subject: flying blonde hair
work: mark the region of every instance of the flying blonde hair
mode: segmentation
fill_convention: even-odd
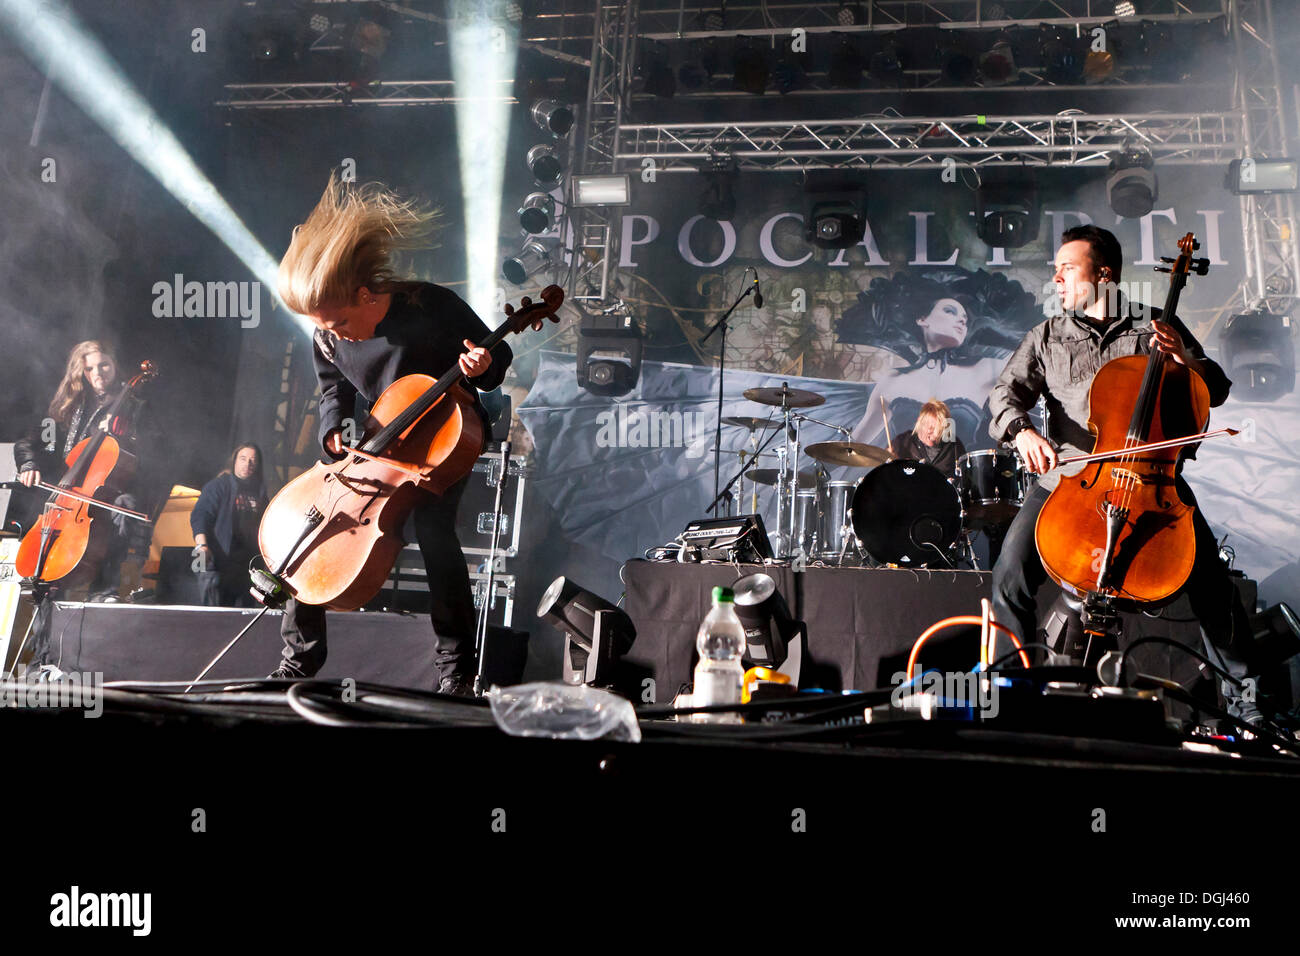
[[[109,357],[116,364],[116,359],[112,352],[96,341],[90,340],[76,344],[69,354],[64,376],[48,409],[49,416],[61,424],[66,424],[72,409],[81,399],[86,387],[84,359],[90,354],[100,352]]]
[[[420,247],[439,225],[442,211],[400,198],[378,182],[357,187],[340,182],[333,171],[323,195],[304,223],[295,227],[291,243],[280,264],[277,283],[280,296],[289,308],[299,314],[314,315],[322,308],[335,308],[353,303],[357,290],[363,286],[372,292],[384,292],[404,281],[394,273],[390,254],[397,249]]]
[[[943,402],[936,399],[931,399],[924,404],[918,413],[913,433],[918,435],[923,420],[931,417],[942,424],[951,419],[951,413],[949,407]]]

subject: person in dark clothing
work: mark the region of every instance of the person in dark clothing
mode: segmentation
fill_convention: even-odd
[[[1123,251],[1112,233],[1094,226],[1081,226],[1065,231],[1055,261],[1055,280],[1063,311],[1029,332],[1006,365],[990,397],[990,434],[995,440],[1013,443],[1030,472],[1044,476],[1026,500],[1009,528],[993,571],[993,604],[1000,620],[1016,630],[1022,641],[1035,641],[1037,628],[1036,590],[1048,580],[1035,541],[1035,522],[1050,492],[1061,479],[1053,470],[1060,456],[1091,453],[1095,439],[1088,427],[1090,387],[1094,376],[1108,361],[1123,356],[1148,354],[1156,347],[1201,376],[1207,386],[1212,407],[1224,403],[1231,383],[1176,316],[1162,316],[1158,309],[1131,304],[1118,290]],[[1195,563],[1184,587],[1199,622],[1208,657],[1240,681],[1255,669],[1248,658],[1251,633],[1246,611],[1219,555],[1215,537],[1198,507],[1193,520],[1196,546]],[[1255,702],[1237,686],[1225,681],[1220,686],[1231,714],[1254,723],[1261,719]],[[1048,411],[1046,437],[1037,431],[1027,413],[1042,396]],[[1183,502],[1195,506],[1193,493],[1180,474],[1175,489]]]
[[[913,429],[893,440],[893,451],[896,458],[908,458],[918,460],[938,469],[948,478],[954,478],[957,460],[966,453],[965,447],[956,435],[954,421],[946,404],[932,399],[923,405]]]
[[[249,562],[258,552],[258,529],[268,498],[262,471],[263,456],[257,444],[245,443],[236,448],[226,469],[205,484],[191,514],[191,526],[195,541],[196,570],[203,604],[207,606],[250,606],[254,603],[248,592],[247,574]]]
[[[504,341],[490,352],[474,344],[491,334],[480,318],[453,291],[433,284],[400,280],[391,270],[390,251],[412,245],[431,231],[437,214],[401,200],[381,186],[346,187],[332,176],[324,194],[306,222],[297,227],[279,270],[279,292],[289,308],[310,318],[316,326],[313,359],[321,390],[319,438],[328,457],[342,458],[348,443],[361,437],[364,419],[354,411],[358,396],[371,404],[399,377],[418,373],[438,377],[457,366],[473,390],[498,388],[513,357]],[[431,592],[431,612],[440,692],[465,696],[473,693],[475,616],[467,565],[454,528],[457,505],[469,476],[437,495],[424,493],[412,516]],[[283,659],[272,677],[294,678],[315,675],[326,659],[325,608],[290,600],[282,617]],[[478,412],[487,418],[474,392]]]
[[[31,489],[43,481],[53,484],[61,480],[66,471],[65,459],[77,444],[100,430],[112,435],[127,453],[138,454],[137,434],[143,402],[133,396],[110,422],[110,410],[122,389],[114,357],[101,343],[92,340],[78,343],[69,354],[65,375],[48,409],[47,415],[13,446],[19,481]],[[140,569],[147,554],[152,529],[148,523],[103,511],[93,526],[93,533],[111,535],[106,555],[97,565],[79,566],[57,584],[65,596],[84,587],[92,600],[117,601],[123,580],[129,585],[139,583]],[[142,510],[138,498],[126,487],[108,489],[102,500],[133,511]],[[48,497],[44,491],[35,496],[34,507],[40,509]],[[31,527],[41,513],[35,509],[22,527]],[[120,465],[114,475],[124,473]]]

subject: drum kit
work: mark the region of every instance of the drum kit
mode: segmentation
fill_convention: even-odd
[[[977,530],[996,535],[1018,512],[1026,492],[1026,477],[1014,452],[993,449],[977,450],[959,457],[952,480],[932,465],[916,460],[896,458],[889,449],[846,440],[826,441],[802,446],[801,435],[803,424],[826,426],[850,437],[848,429],[796,412],[825,403],[822,395],[784,385],[780,388],[752,388],[743,392],[746,399],[782,410],[779,418],[726,417],[724,423],[748,429],[754,451],[740,451],[739,500],[744,503],[748,481],[750,513],[759,512],[759,486],[775,487],[776,530],[771,533],[773,552],[783,559],[857,565],[866,561],[906,567],[955,567],[963,555],[974,564],[970,538]],[[764,431],[783,430],[782,440],[769,452],[757,444]],[[832,479],[828,467],[866,470],[864,476],[851,480]],[[777,467],[752,467],[769,454],[775,458]],[[814,468],[800,467],[805,456],[813,461]]]

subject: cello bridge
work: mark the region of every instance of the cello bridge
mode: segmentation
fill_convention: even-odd
[[[1118,467],[1112,467],[1111,472],[1112,479],[1124,479],[1139,484],[1147,483],[1147,479],[1141,474],[1128,468]]]

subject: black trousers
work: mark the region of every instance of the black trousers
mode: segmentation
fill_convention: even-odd
[[[442,679],[455,674],[470,677],[475,673],[474,649],[477,618],[473,603],[468,567],[456,533],[456,515],[458,504],[469,479],[468,475],[441,495],[428,494],[412,511],[415,532],[425,565],[431,599],[430,615],[435,641],[435,664]],[[324,664],[327,654],[325,608],[290,600],[283,611],[281,630],[283,641],[282,668],[298,676],[314,676]]]
[[[1248,617],[1238,591],[1218,553],[1218,542],[1198,506],[1193,517],[1196,552],[1193,568],[1183,589],[1198,620],[1207,658],[1239,680],[1252,674],[1253,668],[1248,656],[1252,638]],[[993,572],[993,606],[998,619],[1014,629],[1023,642],[1037,640],[1038,619],[1035,592],[1049,579],[1040,559],[1035,540],[1035,523],[1050,491],[1035,486],[1008,530]],[[1230,713],[1243,718],[1254,713],[1254,705],[1241,699],[1241,691],[1225,681],[1219,684]],[[1182,501],[1195,506],[1195,498],[1190,488],[1180,477],[1175,488]]]

